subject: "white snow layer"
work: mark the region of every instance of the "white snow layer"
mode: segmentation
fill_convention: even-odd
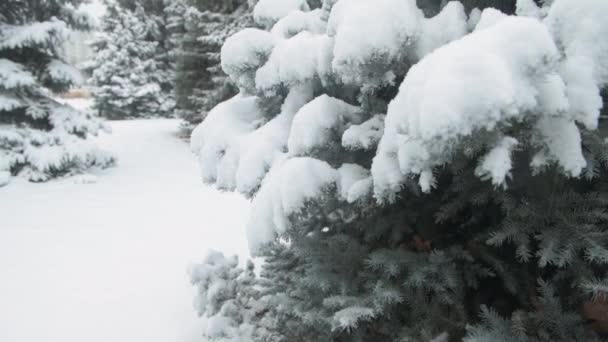
[[[222,193],[201,184],[197,164],[184,142],[175,137],[178,120],[137,120],[111,122],[112,134],[99,136],[97,144],[118,157],[118,166],[84,176],[55,180],[41,184],[33,184],[16,177],[7,185],[0,187],[0,268],[3,272],[0,287],[0,341],[23,342],[41,341],[54,342],[123,342],[127,341],[166,342],[201,342],[202,323],[193,309],[194,292],[187,273],[188,265],[203,259],[210,248],[247,258],[248,254],[244,230],[250,204],[238,195]]]

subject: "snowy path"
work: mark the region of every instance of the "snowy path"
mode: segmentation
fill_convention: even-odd
[[[192,307],[193,291],[188,281],[187,270],[189,263],[200,261],[209,247],[231,253],[247,254],[243,229],[249,208],[248,202],[234,195],[220,193],[201,184],[196,163],[186,144],[173,136],[177,122],[172,120],[112,122],[113,135],[99,137],[101,144],[119,157],[119,164],[114,168],[100,172],[95,184],[79,184],[70,178],[43,184],[31,184],[15,180],[0,191],[0,342],[201,342],[199,323]]]

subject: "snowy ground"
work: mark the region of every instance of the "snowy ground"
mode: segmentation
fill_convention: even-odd
[[[75,177],[43,184],[32,184],[14,179],[0,191],[0,341],[11,342],[201,342],[199,322],[192,307],[193,291],[188,281],[187,266],[201,259],[209,248],[246,255],[246,243],[243,230],[250,203],[235,195],[222,194],[201,184],[195,159],[190,153],[187,144],[172,136],[178,124],[173,120],[140,121],[112,122],[113,134],[99,137],[100,143],[119,157],[119,163],[115,168],[95,173],[96,177]]]

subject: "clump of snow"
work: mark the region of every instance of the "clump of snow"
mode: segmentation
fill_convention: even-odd
[[[467,18],[464,7],[460,2],[452,1],[447,3],[440,13],[433,17],[422,21],[422,32],[416,44],[416,53],[419,60],[435,49],[463,36],[468,32],[467,23]]]
[[[298,110],[313,98],[313,87],[309,84],[303,84],[298,86],[293,87],[284,102],[278,115],[263,126],[246,136],[240,144],[239,161],[239,166],[236,172],[236,186],[238,191],[248,196],[253,195],[254,191],[258,189],[261,184],[264,177],[274,163],[280,160],[284,159],[289,133],[293,118]]]
[[[565,56],[561,69],[561,74],[566,84],[568,97],[570,101],[570,110],[579,122],[583,123],[588,129],[596,128],[602,102],[599,92],[600,88],[608,85],[608,41],[598,37],[606,37],[608,33],[608,23],[604,15],[608,9],[608,2],[604,1],[584,0],[556,0],[550,8],[545,22],[554,36],[558,46],[563,48]]]
[[[338,172],[325,162],[317,159],[303,157],[305,158],[293,158],[276,164],[265,178],[261,188],[252,203],[252,211],[247,227],[247,232],[250,250],[254,253],[261,247],[289,228],[289,216],[300,212],[306,204],[307,200],[318,200],[327,191],[336,186],[339,176]]]
[[[270,32],[257,29],[249,28],[238,32],[227,39],[221,49],[221,65],[223,70],[239,86],[244,89],[250,89],[254,88],[254,83],[256,70],[266,62],[272,51],[275,45],[275,39]]]
[[[475,32],[434,51],[411,69],[402,84],[398,94],[390,104],[385,122],[385,129],[372,170],[376,198],[386,199],[399,190],[406,174],[421,174],[420,184],[423,189],[429,189],[433,181],[432,168],[448,161],[462,137],[469,136],[480,130],[493,130],[509,120],[523,120],[527,113],[538,110],[538,94],[540,85],[548,76],[555,74],[546,62],[558,59],[558,51],[546,27],[536,19],[509,17],[492,26]],[[391,169],[396,166],[402,175],[397,174]],[[436,100],[441,93],[441,101]]]
[[[511,137],[503,137],[491,151],[485,156],[483,158],[475,171],[475,174],[482,179],[491,179],[493,184],[496,186],[505,186],[505,182],[506,178],[509,174],[512,167],[511,154],[513,150],[517,145],[518,141]]]
[[[385,115],[378,114],[359,125],[352,125],[345,131],[342,137],[342,146],[349,149],[354,150],[358,149],[369,150],[376,147],[382,136],[384,129],[384,121]]]
[[[519,16],[526,16],[530,17],[539,18],[541,15],[541,10],[536,4],[533,0],[517,0],[516,5],[516,14]]]
[[[500,11],[491,7],[490,7],[483,10],[480,15],[474,30],[481,30],[495,25],[509,16]]]
[[[233,98],[220,104],[210,111],[205,121],[193,131],[191,139],[191,149],[199,158],[202,176],[205,182],[217,182],[218,186],[230,189],[235,188],[234,174],[238,165],[239,141],[243,136],[259,127],[264,121],[263,114],[259,106],[258,97],[237,95]]]
[[[295,11],[308,11],[310,9],[306,0],[260,0],[256,5],[253,12],[254,19],[257,24],[268,28],[272,27],[277,21]]]
[[[342,199],[350,202],[354,202],[363,195],[361,192],[361,187],[368,183],[370,179],[370,171],[359,165],[346,163],[342,165],[338,170],[339,176],[338,191]]]
[[[574,177],[579,176],[586,165],[586,161],[581,150],[581,139],[580,132],[574,121],[559,117],[543,117],[536,123],[540,141],[538,143],[544,147],[534,158],[532,162],[532,167],[538,168],[543,166],[552,161],[556,161],[564,170],[567,174]]]
[[[391,81],[393,64],[403,62],[407,57],[408,53],[420,34],[423,14],[417,7],[414,0],[379,0],[375,1],[359,0],[341,0],[334,5],[328,22],[328,35],[335,38],[333,67],[340,75],[345,82],[361,83],[363,78],[370,74],[384,81]]]
[[[282,38],[287,39],[292,37],[301,32],[306,31],[315,34],[325,34],[327,27],[327,23],[321,17],[323,12],[320,8],[309,12],[299,11],[290,12],[291,13],[277,22],[272,28],[271,33],[278,38]]]
[[[288,142],[289,154],[296,156],[308,156],[319,150],[327,147],[331,142],[332,137],[336,135],[341,136],[345,129],[351,124],[357,124],[361,122],[362,118],[360,109],[345,102],[325,95],[316,98],[302,107],[296,114],[292,124]]]
[[[467,27],[468,31],[472,32],[475,28],[479,22],[481,18],[481,11],[479,8],[475,7],[470,11],[469,16],[467,22]]]
[[[323,78],[330,67],[330,59],[326,57],[331,52],[332,42],[330,38],[324,35],[314,35],[308,32],[302,32],[289,39],[281,41],[274,49],[267,63],[257,71],[255,81],[257,88],[262,90],[269,91],[280,85],[288,86],[289,87],[307,82],[315,78]]]

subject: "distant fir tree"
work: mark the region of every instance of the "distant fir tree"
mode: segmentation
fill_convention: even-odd
[[[244,0],[230,1],[222,0],[210,1],[181,0],[170,3],[169,9],[176,12],[169,17],[173,29],[179,36],[177,48],[173,54],[176,60],[175,73],[175,95],[177,111],[177,115],[184,120],[183,127],[184,133],[188,134],[196,124],[200,123],[210,109],[219,103],[235,95],[238,90],[221,69],[219,56],[221,47],[226,38],[241,29],[253,24],[248,5]]]
[[[138,117],[172,116],[174,108],[174,101],[171,95],[171,78],[172,72],[167,51],[165,47],[164,21],[158,16],[148,13],[142,5],[134,2],[134,10],[111,2],[107,2],[107,12],[102,19],[102,32],[92,44],[95,54],[88,66],[92,73],[91,82],[95,101],[94,107],[102,116],[113,119],[120,119]]]
[[[251,251],[262,258],[259,276],[233,259],[213,253],[191,272],[198,291],[197,310],[204,319],[204,341],[485,341],[602,341],[608,337],[608,126],[604,116],[607,104],[608,54],[607,2],[602,0],[502,1],[498,9],[489,6],[496,1],[330,0],[315,3],[303,0],[259,0],[252,15],[262,29],[246,28],[227,39],[221,50],[221,66],[239,88],[239,94],[213,108],[192,134],[191,147],[198,156],[203,180],[223,190],[236,191],[253,198],[247,234]]]
[[[0,2],[0,175],[4,183],[8,174],[19,174],[33,181],[42,181],[71,172],[77,172],[95,166],[104,167],[112,164],[113,158],[85,139],[104,127],[101,121],[90,113],[76,110],[55,100],[53,94],[61,93],[82,82],[82,76],[76,68],[66,63],[63,52],[65,42],[72,30],[90,30],[90,17],[76,10],[82,1],[59,0],[55,1],[33,0],[27,1],[13,0]]]

